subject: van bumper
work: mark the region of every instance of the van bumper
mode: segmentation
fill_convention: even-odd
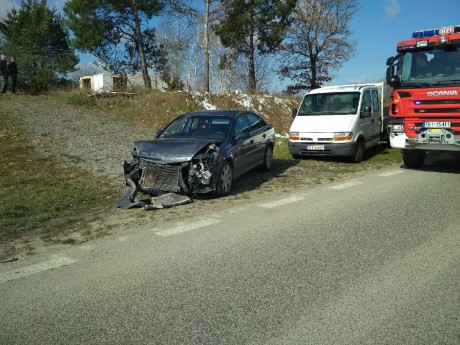
[[[353,155],[355,151],[357,143],[355,142],[342,143],[338,144],[334,143],[316,143],[294,142],[289,141],[288,146],[289,152],[294,156],[329,156],[344,157],[348,157]]]

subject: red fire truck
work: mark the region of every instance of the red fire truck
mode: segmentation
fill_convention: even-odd
[[[398,43],[396,56],[387,59],[387,82],[393,89],[392,101],[389,109],[391,118],[389,126],[391,147],[403,149],[403,160],[406,167],[411,168],[419,168],[423,165],[427,151],[460,151],[460,25],[442,28],[417,31],[412,34],[412,38]]]

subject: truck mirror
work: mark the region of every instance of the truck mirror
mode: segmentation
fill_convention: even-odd
[[[291,111],[291,114],[292,118],[295,118],[298,110],[295,108],[294,107]]]
[[[399,76],[395,75],[394,75],[390,77],[388,83],[391,87],[399,87],[400,83],[400,79]]]
[[[389,57],[386,62],[386,65],[389,66],[393,65],[393,64],[395,60],[395,58],[393,57]]]

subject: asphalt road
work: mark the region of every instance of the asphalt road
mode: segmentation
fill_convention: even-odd
[[[0,264],[0,344],[319,344],[460,344],[460,230],[459,203],[460,165],[457,160],[442,157],[427,162],[424,170],[416,171],[399,168],[384,170],[351,180],[304,190],[300,187],[294,195],[279,195],[217,214],[201,214],[166,224],[160,228],[135,229],[122,236],[111,236],[77,246],[60,247],[26,259]]]

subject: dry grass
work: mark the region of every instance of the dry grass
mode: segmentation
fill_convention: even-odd
[[[0,110],[0,139],[2,143],[0,147],[0,232],[0,258],[8,256],[16,251],[13,240],[17,239],[21,241],[22,250],[29,254],[34,252],[34,235],[48,241],[71,244],[102,236],[115,231],[122,226],[162,221],[199,213],[203,210],[222,210],[233,204],[243,204],[265,193],[289,193],[301,186],[305,187],[337,181],[385,167],[400,164],[401,156],[399,150],[387,149],[384,144],[367,153],[366,159],[360,164],[351,164],[343,161],[330,159],[315,159],[293,160],[288,152],[286,139],[278,139],[275,149],[275,163],[270,173],[252,172],[236,181],[231,196],[217,199],[207,195],[201,196],[192,204],[180,208],[157,211],[152,215],[140,210],[108,210],[120,196],[107,181],[79,167],[80,157],[44,156],[38,150],[40,137],[31,140],[30,129],[18,124],[17,118],[22,115]],[[50,94],[54,106],[64,105],[77,112],[96,114],[103,110],[115,121],[135,125],[141,124],[153,130],[162,128],[179,114],[203,108],[204,101],[222,109],[240,109],[249,104],[269,122],[273,124],[277,133],[286,134],[292,121],[290,109],[297,106],[298,100],[292,99],[281,100],[270,96],[248,97],[244,95],[200,95],[182,92],[146,92],[133,97],[117,96],[106,97],[92,96],[76,91]],[[21,96],[13,100],[33,107],[39,106],[32,96]]]

